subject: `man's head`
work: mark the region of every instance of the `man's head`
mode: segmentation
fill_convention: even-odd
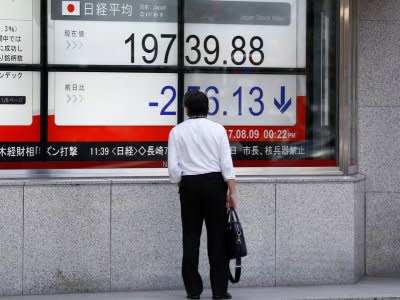
[[[206,117],[208,113],[209,109],[209,102],[207,97],[203,92],[197,91],[188,91],[184,96],[184,107],[186,108],[186,112],[189,117],[195,117],[202,116]]]

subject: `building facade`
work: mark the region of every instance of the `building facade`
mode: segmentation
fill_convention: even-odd
[[[239,212],[245,231],[249,254],[243,261],[242,286],[270,286],[355,283],[364,276],[396,276],[400,274],[399,243],[399,160],[394,152],[400,141],[396,128],[399,123],[397,73],[400,62],[398,42],[400,3],[394,0],[200,1],[89,1],[32,1],[32,6],[21,8],[16,1],[8,1],[0,15],[0,117],[0,168],[0,295],[16,295],[182,288],[181,274],[181,225],[177,187],[169,183],[165,166],[165,143],[171,126],[184,120],[181,98],[185,90],[196,88],[204,89],[210,97],[210,117],[226,126],[232,145],[232,155],[237,166]],[[206,237],[202,236],[201,269],[207,283]]]

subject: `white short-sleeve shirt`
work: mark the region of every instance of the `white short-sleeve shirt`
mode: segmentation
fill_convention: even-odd
[[[189,119],[174,127],[170,133],[168,144],[168,169],[171,182],[176,183],[181,182],[181,176],[188,175],[196,175],[217,172],[221,172],[225,181],[231,179],[235,179],[235,174],[233,166],[230,147],[226,131],[223,126],[205,118]]]

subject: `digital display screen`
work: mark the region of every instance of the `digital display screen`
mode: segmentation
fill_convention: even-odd
[[[288,0],[284,2],[280,0],[261,1],[257,0],[236,1],[232,0],[193,0],[185,2],[185,66],[243,67],[259,67],[304,68],[306,61],[306,0]]]
[[[12,71],[0,71],[0,126],[30,126],[33,122],[33,118],[40,116],[40,111],[39,107],[40,103],[40,78],[39,73]]]
[[[169,132],[177,123],[177,75],[172,73],[112,73],[58,72],[49,74],[49,120],[48,137],[50,145],[48,149],[49,160],[146,160],[155,160],[162,161],[166,159],[167,149],[159,150],[167,146]],[[74,148],[74,155],[55,150],[64,148]]]
[[[305,78],[294,75],[264,75],[212,74],[186,74],[185,78],[186,90],[200,89],[206,93],[210,101],[210,107],[209,118],[223,125],[243,125],[272,126],[292,126],[296,125],[297,119],[296,111],[297,103],[297,96],[305,96]]]
[[[40,64],[40,0],[0,0],[0,64]]]
[[[80,1],[48,0],[49,10],[48,32],[49,36],[49,64],[114,65],[177,65],[177,46],[178,42],[177,35],[178,28],[177,21],[177,0],[85,0]]]
[[[54,97],[54,109],[55,121],[58,126],[155,126],[176,125],[177,101],[176,74],[130,73],[80,73],[66,72],[64,73],[50,73],[50,95]]]
[[[0,70],[0,162],[9,161],[18,161],[37,160],[40,154],[40,149],[39,145],[40,139],[40,72],[14,71],[4,71]]]
[[[209,119],[224,125],[231,143],[232,156],[236,160],[265,160],[270,159],[283,160],[303,159],[307,155],[305,143],[306,131],[306,76],[286,75],[272,75],[204,74],[187,74],[185,78],[186,90],[201,90],[208,96],[210,103]]]

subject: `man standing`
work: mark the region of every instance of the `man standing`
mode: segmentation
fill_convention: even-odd
[[[204,219],[206,225],[208,253],[210,268],[210,277],[213,299],[232,299],[231,295],[227,292],[228,286],[228,265],[229,261],[226,252],[226,245],[225,232],[227,219],[226,212],[226,207],[236,207],[235,190],[235,177],[228,138],[224,127],[206,118],[209,110],[208,99],[204,93],[198,91],[186,93],[184,97],[184,107],[189,119],[175,127],[170,133],[168,145],[168,169],[171,182],[178,183],[180,196],[183,233],[183,251],[182,274],[188,299],[199,299],[203,289],[202,279],[198,271],[200,238]]]

